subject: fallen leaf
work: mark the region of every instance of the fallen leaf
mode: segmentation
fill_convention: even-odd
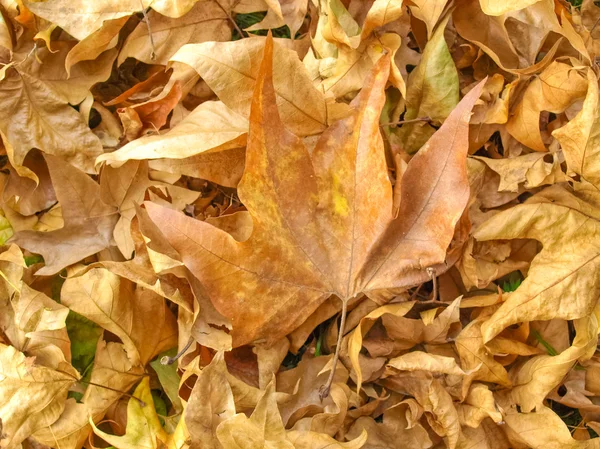
[[[254,86],[260,76],[260,60],[264,45],[264,39],[247,39],[240,42],[210,42],[198,44],[189,44],[181,48],[170,60],[181,62],[192,66],[226,106],[244,117],[248,117],[253,96]],[[327,104],[323,94],[313,86],[304,67],[295,52],[274,43],[273,52],[274,64],[280,69],[273,74],[273,83],[282,121],[291,131],[299,135],[314,135],[326,129],[328,120]],[[235,91],[228,88],[233,82],[236,86]]]
[[[36,431],[50,425],[57,420],[64,408],[68,390],[72,384],[78,380],[79,376],[76,370],[66,363],[58,371],[41,365],[36,365],[33,358],[28,358],[22,353],[13,347],[0,344],[0,368],[2,375],[0,382],[0,392],[7,401],[0,406],[0,419],[2,419],[2,445],[8,448],[18,446],[23,440]]]
[[[240,197],[255,220],[253,233],[249,240],[239,244],[230,236],[206,224],[149,203],[145,205],[154,222],[169,223],[161,229],[185,263],[204,285],[217,310],[233,320],[235,347],[265,337],[271,342],[294,329],[334,292],[345,302],[361,292],[413,285],[429,277],[423,268],[443,262],[454,228],[466,204],[468,193],[464,155],[469,112],[480,90],[474,89],[408,167],[403,179],[405,197],[400,207],[401,220],[391,220],[391,186],[387,177],[378,124],[389,62],[381,59],[368,83],[354,103],[354,112],[347,118],[336,123],[319,139],[311,160],[301,141],[278,123],[278,114],[271,82],[271,45],[267,44],[265,57],[253,104],[245,172],[238,190]],[[466,185],[462,194],[453,196],[452,201],[441,193],[445,184]],[[374,175],[366,192],[357,188],[363,173]],[[446,133],[455,136],[452,152],[446,151],[441,144]],[[292,198],[283,200],[277,193],[284,190],[298,193]],[[431,176],[424,180],[419,173],[426,164]],[[424,223],[432,221],[435,210],[436,229],[426,227]],[[328,229],[326,239],[322,238],[321,228]],[[413,245],[415,239],[430,243]],[[368,260],[376,260],[377,264],[365,265]],[[262,291],[261,297],[254,296],[253,291]],[[348,246],[340,247],[339,241],[347,242]],[[286,168],[293,163],[294,172]],[[438,219],[442,210],[445,220]]]
[[[0,128],[3,140],[12,146],[8,156],[17,171],[23,164],[27,154],[32,148],[37,148],[48,154],[54,155],[68,161],[85,172],[93,172],[93,160],[103,151],[99,140],[90,130],[82,118],[68,103],[63,96],[52,89],[49,85],[25,72],[21,72],[13,68],[8,68],[6,77],[0,81],[0,104],[3,109],[13,112],[0,120]]]
[[[14,238],[15,243],[33,252],[41,254],[44,258],[45,266],[38,271],[38,275],[46,275],[55,274],[67,266],[110,246],[112,239],[113,228],[118,219],[115,208],[106,204],[101,201],[99,185],[84,173],[54,156],[46,155],[45,158],[59,203],[70,206],[63,209],[64,227],[60,229],[48,232],[24,231],[17,233]]]

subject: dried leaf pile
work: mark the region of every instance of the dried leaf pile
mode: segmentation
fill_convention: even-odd
[[[569,3],[553,0],[0,0],[0,449],[161,449],[509,449],[600,449],[600,355],[597,351],[600,287],[600,7],[591,0]]]

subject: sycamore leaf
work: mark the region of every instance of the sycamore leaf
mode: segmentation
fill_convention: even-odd
[[[74,42],[59,42],[54,43],[54,48],[52,52],[46,48],[40,49],[36,54],[36,58],[27,59],[20,67],[21,72],[26,71],[28,76],[33,77],[46,86],[66,102],[73,105],[80,104],[90,93],[92,86],[108,79],[111,73],[112,65],[117,55],[116,49],[110,49],[97,55],[93,60],[86,60],[71,66],[69,72],[65,69],[67,56],[75,46]],[[48,106],[43,103],[34,106],[43,108]]]
[[[37,430],[48,426],[58,419],[64,408],[68,390],[79,377],[77,371],[68,364],[63,364],[60,371],[35,364],[34,359],[26,356],[13,347],[0,344],[0,397],[4,398],[0,404],[0,418],[2,422],[2,429],[0,440],[2,447],[11,448],[16,447],[26,438]]]
[[[348,343],[348,353],[352,366],[356,373],[357,378],[356,383],[358,392],[361,388],[363,376],[359,360],[359,355],[362,348],[364,337],[372,327],[377,319],[387,314],[391,314],[395,316],[403,316],[408,313],[415,303],[411,301],[398,304],[394,304],[386,305],[376,309],[361,319],[358,325],[350,336]]]
[[[336,433],[343,422],[347,407],[340,407],[341,402],[348,403],[346,389],[342,389],[348,378],[348,371],[342,366],[338,366],[334,374],[332,394],[325,399],[321,399],[320,392],[321,385],[326,381],[331,369],[332,356],[321,356],[319,357],[304,357],[295,368],[279,373],[277,377],[277,384],[280,392],[285,393],[285,400],[281,400],[280,412],[284,424],[288,427],[292,426],[296,430],[319,430],[314,427],[328,428],[333,431],[327,433]],[[310,412],[311,417],[303,418]]]
[[[458,413],[456,409],[451,396],[438,379],[432,377],[430,373],[420,372],[415,372],[399,373],[397,376],[386,379],[382,383],[390,388],[403,391],[414,397],[418,403],[426,413],[427,422],[434,432],[443,437],[447,447],[450,449],[456,448],[457,444],[461,437],[461,427],[459,422]]]
[[[454,9],[452,13],[453,22],[459,35],[465,39],[474,43],[493,59],[496,64],[506,70],[517,69],[521,65],[519,56],[510,38],[505,25],[506,18],[503,16],[490,16],[484,13],[479,2],[467,0],[460,1],[460,7]],[[479,26],[472,26],[475,22]]]
[[[198,199],[199,193],[166,183],[149,179],[149,172],[147,162],[133,160],[118,168],[107,167],[103,169],[100,181],[101,197],[102,201],[108,205],[118,207],[120,218],[115,227],[113,233],[114,240],[125,258],[130,258],[135,246],[130,228],[135,212],[136,205],[142,203],[147,190],[152,187],[166,191],[171,196],[173,207],[182,208]]]
[[[503,366],[498,362],[494,358],[485,347],[482,340],[482,332],[481,328],[483,320],[476,319],[467,325],[458,336],[456,340],[456,349],[460,357],[463,369],[469,371],[475,371],[470,375],[473,380],[478,380],[508,386],[511,384],[507,372]]]
[[[447,4],[447,0],[411,0],[409,6],[412,14],[417,18],[421,20],[426,24],[429,38],[433,33],[436,25]]]
[[[402,0],[375,0],[368,12],[362,28],[361,37],[363,39],[370,35],[374,30],[395,21],[403,15],[405,10]]]
[[[390,81],[396,80],[395,84],[403,94],[406,90],[403,79],[399,74],[394,77],[394,71],[398,71],[393,61],[394,56],[401,43],[400,37],[394,33],[386,33],[381,36],[373,37],[365,40],[355,49],[344,47],[338,50],[338,58],[328,77],[322,83],[323,89],[337,98],[343,97],[349,94],[353,94],[361,89],[367,77],[372,70],[377,61],[387,53],[391,52]]]
[[[286,25],[290,28],[290,36],[293,40],[303,23],[307,12],[307,0],[268,0],[269,5],[269,9],[263,20],[256,24],[246,28],[246,31],[252,31],[256,30],[277,28]]]
[[[94,4],[89,4],[83,0],[74,2],[66,0],[50,0],[44,1],[24,0],[24,5],[36,15],[56,24],[78,40],[82,40],[102,27],[105,21],[127,17],[150,6],[159,13],[171,17],[181,17],[191,9],[197,0],[109,0]]]
[[[169,398],[177,415],[183,411],[183,407],[179,393],[180,376],[177,371],[177,364],[165,365],[161,364],[161,359],[166,356],[169,357],[174,357],[177,353],[177,348],[173,348],[170,350],[159,354],[155,360],[149,363],[157,374],[162,387]]]
[[[3,312],[0,316],[0,329],[7,338],[12,346],[29,356],[36,356],[36,363],[55,369],[71,361],[71,346],[65,323],[69,310],[51,299],[43,293],[35,290],[22,280],[26,267],[21,250],[15,245],[11,245],[9,249],[0,255],[0,273],[3,286],[0,301],[0,308]]]
[[[493,393],[485,384],[479,383],[473,383],[470,387],[469,391],[463,403],[457,407],[459,418],[464,430],[464,426],[475,428],[479,427],[486,418],[490,418],[497,423],[502,421],[502,414],[498,411]]]
[[[474,157],[483,162],[500,176],[500,182],[498,186],[498,191],[503,191],[518,192],[521,183],[525,189],[530,189],[547,184],[553,184],[567,181],[568,177],[562,171],[560,165],[560,158],[559,154],[554,153],[550,155],[546,153],[536,152],[515,157],[498,159]],[[547,161],[550,158],[552,162]]]
[[[26,155],[31,149],[36,148],[59,157],[87,172],[93,172],[93,160],[103,151],[99,140],[91,131],[80,115],[71,107],[63,96],[39,79],[13,68],[9,68],[5,78],[0,81],[0,106],[3,110],[12,112],[0,118],[0,129],[6,142],[12,147],[8,154],[12,164],[17,168],[23,165]]]
[[[349,117],[335,123],[319,138],[311,158],[301,140],[282,126],[271,80],[272,42],[268,39],[253,101],[245,172],[237,192],[254,219],[253,235],[241,244],[224,232],[204,223],[151,203],[145,203],[148,212],[180,255],[184,263],[201,282],[218,311],[232,320],[234,345],[238,346],[264,337],[272,343],[293,330],[333,293],[346,302],[359,293],[414,285],[428,278],[425,268],[443,263],[455,227],[468,200],[465,158],[470,110],[480,93],[481,85],[471,91],[435,135],[409,164],[403,179],[403,195],[398,220],[392,218],[392,194],[379,131],[379,117],[385,98],[383,89],[387,80],[389,60],[381,58],[360,94],[354,101]],[[456,192],[451,198],[442,193],[451,186]],[[426,166],[428,177],[422,177]],[[451,148],[445,145],[450,138]]]
[[[46,265],[38,271],[38,275],[50,275],[58,272],[67,266],[108,247],[112,241],[113,229],[118,219],[115,208],[102,202],[100,195],[100,187],[97,183],[84,173],[54,156],[46,155],[45,157],[57,197],[60,203],[66,205],[63,209],[64,227],[50,232],[22,231],[17,233],[13,239],[15,243],[28,250],[43,255]]]
[[[571,432],[567,426],[556,413],[549,408],[544,406],[538,406],[535,412],[529,413],[520,413],[513,409],[507,411],[504,418],[506,424],[512,432],[511,435],[519,443],[534,449],[594,449],[598,447],[597,440],[580,441],[573,438]]]
[[[244,117],[248,117],[253,95],[254,86],[259,76],[260,62],[265,40],[256,38],[233,42],[209,42],[198,44],[191,44],[181,47],[171,60],[181,62],[192,66],[226,106]],[[278,105],[283,122],[291,131],[299,135],[312,135],[323,131],[327,127],[328,115],[326,102],[322,93],[313,86],[306,70],[295,52],[274,43],[273,56],[273,64],[279,68],[273,75],[273,82]],[[231,90],[231,84],[235,84],[236,88]]]
[[[106,20],[99,29],[74,45],[67,54],[65,60],[65,69],[70,76],[71,68],[81,61],[87,61],[96,59],[101,54],[105,51],[115,47],[118,42],[118,34],[130,17],[125,16],[120,18],[112,20]]]
[[[456,362],[454,358],[434,354],[430,354],[420,351],[415,351],[393,358],[388,361],[387,366],[399,371],[415,371],[420,370],[440,374],[449,374],[462,376],[466,374]]]

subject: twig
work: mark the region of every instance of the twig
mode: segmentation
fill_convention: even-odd
[[[437,277],[435,268],[429,266],[426,270],[427,273],[432,280],[433,284],[432,300],[436,301],[438,294]]]
[[[588,45],[587,44],[593,32],[600,22],[600,18],[599,16],[590,30],[589,33],[584,42],[584,45]]]
[[[340,350],[345,328],[345,324],[347,312],[347,300],[342,300],[342,304],[341,319],[339,331],[337,340],[337,344],[334,356],[330,373],[326,383],[321,387],[319,394],[321,401],[327,397],[328,397],[334,378],[335,373],[337,364],[338,363]]]
[[[381,127],[386,126],[397,125],[406,124],[424,121],[428,122],[431,121],[431,117],[425,116],[427,117],[421,117],[413,119],[394,122],[384,123],[385,124],[380,124]]]
[[[147,27],[151,49],[151,54],[150,56],[153,61],[156,60],[155,46],[154,43],[151,27],[150,22],[147,15],[146,8],[144,7],[143,0],[139,0],[142,7],[142,13]]]
[[[245,38],[249,36],[245,35],[244,33],[238,25],[233,18],[222,5],[221,5],[219,0],[215,0],[220,9],[225,13],[232,24],[238,33],[239,33],[241,38]]]
[[[417,287],[411,295],[410,299],[409,300],[411,301],[415,299],[419,294],[419,292],[421,288],[424,284],[422,283]]]
[[[99,384],[93,382],[78,378],[72,374],[61,370],[57,371],[64,374],[73,379],[77,382],[79,382],[105,389],[119,393],[123,395],[134,399],[138,401],[143,408],[147,404],[139,398],[128,393],[108,386]]]
[[[144,401],[137,397],[133,395],[123,391],[104,385],[98,384],[94,382],[88,381],[82,379],[78,379],[79,382],[94,386],[100,388],[106,389],[123,395],[130,398],[135,399],[139,403],[141,407],[145,407],[147,405]]]
[[[189,349],[193,342],[194,341],[192,337],[190,337],[187,343],[183,349],[173,357],[165,356],[162,357],[160,361],[161,365],[170,365],[174,363]]]

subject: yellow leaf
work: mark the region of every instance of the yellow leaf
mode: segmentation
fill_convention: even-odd
[[[127,427],[123,436],[115,436],[98,429],[90,417],[90,424],[95,434],[117,449],[157,449],[165,446],[169,449],[179,449],[186,446],[186,431],[184,422],[181,418],[174,434],[168,434],[162,427],[154,406],[148,377],[144,377],[134,392],[133,397],[129,400],[127,408]]]

